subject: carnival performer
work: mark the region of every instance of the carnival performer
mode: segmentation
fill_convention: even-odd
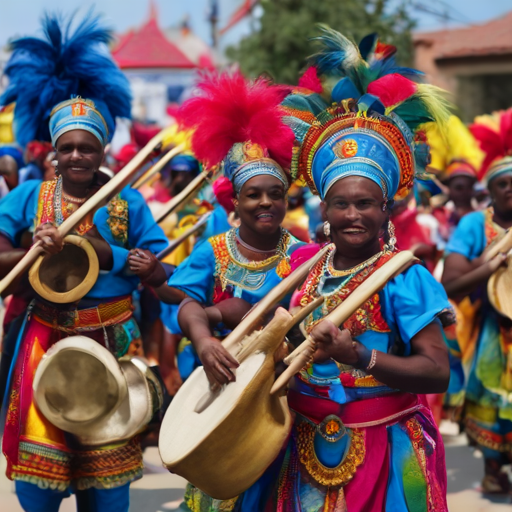
[[[424,128],[427,134],[428,142],[431,149],[431,161],[428,168],[435,173],[448,190],[448,202],[433,209],[432,213],[440,224],[440,233],[444,241],[447,242],[463,216],[474,211],[473,199],[474,195],[473,188],[477,181],[477,175],[483,160],[484,154],[479,148],[477,142],[471,133],[458,117],[451,115],[448,121],[445,137],[441,134],[438,127],[433,123],[427,123]]]
[[[284,96],[283,90],[262,80],[250,83],[238,72],[207,76],[198,85],[199,95],[185,102],[179,112],[184,126],[196,129],[192,138],[192,148],[197,158],[209,167],[222,162],[225,176],[230,179],[233,187],[232,199],[241,226],[213,237],[195,247],[190,257],[178,267],[166,285],[157,290],[163,302],[177,303],[189,296],[207,306],[235,297],[241,298],[251,305],[257,302],[290,272],[289,256],[301,243],[280,226],[286,212],[289,181],[287,170],[290,164],[294,137],[292,131],[282,123],[282,112],[279,105]],[[234,378],[229,368],[234,368],[237,364],[213,335],[205,316],[202,328],[208,331],[209,336],[194,340],[195,360],[190,366],[190,371],[201,362],[212,381],[228,382]],[[180,326],[176,325],[173,332],[181,332]]]
[[[393,59],[394,48],[372,42],[364,52],[339,33],[326,29],[321,39],[324,48],[314,58],[319,74],[335,87],[320,94],[293,94],[284,99],[285,119],[293,128],[300,146],[292,167],[322,199],[327,231],[333,242],[325,257],[313,268],[301,289],[301,305],[306,305],[322,294],[326,301],[305,320],[305,327],[317,344],[314,363],[304,368],[291,384],[287,403],[296,414],[292,434],[280,455],[257,482],[241,496],[228,503],[209,502],[194,495],[186,502],[191,510],[282,511],[446,511],[446,477],[442,439],[421,394],[444,391],[449,381],[449,364],[439,319],[450,306],[443,289],[421,265],[415,265],[391,280],[345,323],[343,331],[322,319],[397,252],[388,213],[395,197],[403,197],[412,185],[416,168],[425,166],[425,147],[414,139],[413,131],[420,123],[447,115],[435,88],[414,83],[416,72],[395,66]]]
[[[142,454],[138,437],[93,448],[81,445],[75,438],[52,425],[39,411],[33,399],[32,381],[39,361],[56,342],[70,335],[85,333],[118,357],[128,354],[140,354],[140,334],[132,315],[131,294],[141,280],[154,285],[165,280],[165,273],[153,254],[167,247],[167,241],[138,192],[127,188],[94,214],[87,215],[73,231],[88,240],[99,259],[100,272],[97,280],[85,297],[70,304],[56,304],[38,297],[30,306],[17,343],[3,439],[3,451],[7,459],[7,476],[14,480],[20,504],[27,511],[58,511],[62,499],[76,492],[78,510],[128,511],[129,502],[129,483],[142,476]],[[11,84],[0,101],[16,101],[17,124],[28,140],[45,139],[39,134],[48,129],[56,154],[58,178],[51,181],[30,180],[18,187],[0,202],[1,237],[12,245],[12,265],[20,259],[19,234],[35,225],[34,241],[40,241],[46,254],[60,253],[64,241],[56,228],[100,188],[99,170],[106,145],[113,135],[116,116],[129,117],[131,98],[128,82],[104,48],[113,36],[90,14],[72,31],[70,26],[62,27],[57,17],[45,16],[43,23],[46,39],[24,38],[14,41],[12,55],[6,69]]]
[[[505,262],[506,254],[499,254],[490,261],[486,261],[484,254],[487,248],[499,240],[512,225],[512,135],[510,128],[512,121],[512,109],[487,116],[477,117],[470,128],[486,155],[479,175],[487,184],[492,200],[492,206],[483,211],[473,212],[462,218],[447,246],[443,282],[450,297],[458,301],[468,296],[478,313],[472,325],[466,326],[472,345],[467,349],[471,356],[470,373],[466,388],[466,432],[470,439],[482,449],[485,462],[485,474],[482,484],[483,492],[509,492],[510,484],[507,474],[502,470],[502,466],[509,463],[512,452],[510,441],[512,437],[512,403],[510,399],[511,383],[510,321],[492,305],[487,294],[487,281],[497,268]]]

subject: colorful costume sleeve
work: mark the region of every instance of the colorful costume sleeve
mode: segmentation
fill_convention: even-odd
[[[37,208],[39,193],[41,182],[37,180],[30,180],[14,189],[0,201],[0,232],[9,238],[13,245],[17,246],[19,242],[19,236],[25,231],[33,226],[34,220],[37,214]]]
[[[173,275],[169,278],[168,285],[179,289],[185,292],[186,294],[202,303],[208,304],[212,297],[214,282],[215,260],[212,245],[207,241],[205,241],[195,246],[190,256],[182,263],[177,268]]]
[[[107,206],[102,208],[95,214],[94,222],[99,232],[111,247],[113,254],[113,268],[108,271],[100,271],[100,275],[92,290],[88,293],[88,297],[101,298],[119,296],[131,294],[136,288],[140,282],[138,277],[130,273],[126,265],[130,248],[138,247],[156,253],[168,246],[168,242],[162,230],[155,222],[150,211],[139,192],[126,187],[118,197],[114,198]]]
[[[485,217],[483,212],[473,212],[463,217],[460,221],[456,229],[448,242],[445,253],[447,254],[454,253],[458,253],[463,255],[470,260],[472,260],[480,256],[486,247],[485,224]]]
[[[451,309],[446,293],[442,285],[435,280],[425,267],[418,264],[412,267],[389,282],[384,290],[384,298],[383,311],[386,319],[389,323],[393,323],[406,347],[406,355],[410,350],[410,341],[420,331],[435,320],[443,312]]]
[[[103,238],[110,244],[113,252],[113,267],[111,273],[116,274],[123,271],[128,257],[129,249],[137,247],[142,249],[146,249],[156,254],[167,247],[168,242],[163,231],[154,220],[151,213],[142,196],[137,190],[126,188],[120,193],[120,200],[113,199],[112,205],[99,209],[94,218],[94,222]]]

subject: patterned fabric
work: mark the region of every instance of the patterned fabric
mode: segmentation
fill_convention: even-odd
[[[95,325],[91,324],[75,325],[74,330],[69,326],[63,329],[58,329],[59,310],[43,304],[36,304],[30,313],[14,372],[2,448],[7,460],[7,478],[33,483],[42,488],[65,490],[73,484],[79,489],[117,487],[142,476],[142,452],[137,437],[130,441],[92,449],[80,446],[75,438],[52,425],[39,411],[33,399],[32,381],[39,361],[53,344],[69,335],[84,334],[100,343],[118,357],[125,354],[142,355],[142,347],[139,330],[133,319],[131,301],[124,298],[107,304],[102,304],[104,313],[110,311],[111,319],[125,319],[115,324]],[[53,309],[53,323],[49,321]],[[77,314],[75,309],[71,314]]]
[[[268,271],[275,268],[278,276],[282,279],[290,273],[291,269],[287,252],[292,236],[284,230],[276,250],[276,254],[262,261],[250,261],[243,257],[238,250],[236,238],[238,230],[233,229],[225,233],[216,236],[209,240],[213,248],[215,259],[215,283],[213,303],[217,303],[221,301],[228,285],[240,286],[248,290],[256,290],[261,287]]]
[[[39,194],[38,209],[34,227],[47,222],[52,223],[56,223],[59,215],[64,221],[77,209],[77,205],[66,200],[64,194],[56,194],[59,182],[59,177],[53,180],[42,182]],[[82,236],[88,232],[93,226],[93,213],[89,213],[75,229],[76,233]],[[60,209],[59,213],[55,209]]]
[[[129,213],[128,202],[120,197],[119,193],[110,201],[107,207],[108,214],[108,218],[107,222],[111,232],[115,240],[125,246],[128,240],[129,224]]]
[[[265,511],[270,512],[383,512],[447,512],[446,495],[446,475],[443,441],[424,397],[398,392],[385,386],[363,372],[331,361],[308,366],[292,381],[287,401],[296,414],[292,434],[279,456],[254,485],[236,499],[227,503],[214,500],[195,489],[188,489],[185,509],[194,512],[214,512],[222,510],[237,512]],[[415,265],[388,282],[382,291],[365,304],[356,315],[356,338],[367,347],[406,356],[410,354],[410,339],[450,307],[443,289],[421,265]],[[310,273],[302,289],[302,299],[306,304],[321,293],[333,299],[327,302],[327,308],[315,311],[307,329],[333,309],[393,254],[384,254],[340,276],[341,272],[329,268],[329,258],[333,251],[333,246],[325,258]],[[365,421],[352,423],[355,410],[364,412]],[[298,249],[291,260],[302,258]],[[344,283],[327,283],[334,277]],[[374,320],[360,322],[362,318]]]

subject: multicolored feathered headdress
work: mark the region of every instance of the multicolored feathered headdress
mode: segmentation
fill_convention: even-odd
[[[9,86],[0,98],[0,105],[5,105],[15,101],[14,130],[18,143],[23,146],[32,140],[50,140],[54,143],[61,134],[74,129],[83,129],[91,132],[105,145],[113,136],[116,117],[130,118],[131,95],[128,81],[113,60],[106,45],[112,41],[112,32],[101,26],[99,17],[88,14],[73,32],[71,28],[73,18],[64,26],[58,16],[46,15],[43,19],[44,39],[26,37],[15,40],[11,43],[12,54],[4,71],[9,79]],[[49,131],[49,119],[52,114],[52,121]]]
[[[495,112],[491,115],[476,116],[474,124],[470,126],[471,132],[478,141],[482,150],[485,154],[479,177],[488,183],[494,178],[505,173],[512,173],[512,107],[507,110]]]
[[[237,195],[248,179],[261,174],[269,174],[279,179],[288,188],[287,170],[290,165],[295,134],[282,122],[283,112],[280,104],[288,90],[278,86],[270,85],[264,78],[249,82],[238,72],[228,73],[204,75],[198,85],[198,95],[188,100],[181,106],[178,115],[181,126],[194,129],[192,140],[192,148],[195,156],[209,167],[223,162],[225,176],[231,180]]]
[[[437,123],[427,123],[421,127],[426,131],[431,157],[429,167],[441,180],[446,182],[457,176],[467,176],[477,181],[479,168],[481,167],[484,157],[484,153],[478,148],[478,143],[469,130],[457,116],[451,115],[446,126],[446,134],[444,137]]]
[[[292,164],[292,175],[303,178],[314,192],[324,198],[332,184],[346,176],[359,175],[375,181],[382,189],[385,199],[402,198],[410,191],[416,172],[423,170],[428,162],[428,148],[424,138],[414,134],[421,124],[431,121],[444,122],[448,119],[448,103],[443,98],[440,90],[433,86],[417,83],[422,74],[414,69],[398,67],[394,59],[395,48],[378,42],[375,35],[365,37],[359,48],[344,36],[325,27],[322,36],[317,39],[321,45],[321,51],[311,58],[322,85],[322,92],[313,92],[316,82],[311,75],[307,80],[309,92],[297,89],[282,102],[287,114],[285,121],[293,129],[298,143]]]

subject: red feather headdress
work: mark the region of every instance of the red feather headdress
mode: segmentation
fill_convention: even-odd
[[[470,125],[470,130],[479,143],[481,148],[484,152],[485,156],[479,176],[480,179],[484,177],[488,180],[496,176],[496,172],[499,172],[510,169],[512,172],[512,107],[507,110],[495,112],[491,115],[476,116],[474,124]]]
[[[279,105],[288,92],[288,88],[272,85],[265,79],[247,81],[238,70],[231,73],[213,74],[203,75],[198,85],[198,95],[186,101],[179,110],[178,119],[182,127],[195,129],[192,138],[192,149],[197,158],[208,166],[212,166],[224,161],[224,172],[228,178],[232,179],[236,171],[245,163],[258,160],[273,160],[283,169],[288,169],[291,163],[294,134],[282,121],[283,111]]]

